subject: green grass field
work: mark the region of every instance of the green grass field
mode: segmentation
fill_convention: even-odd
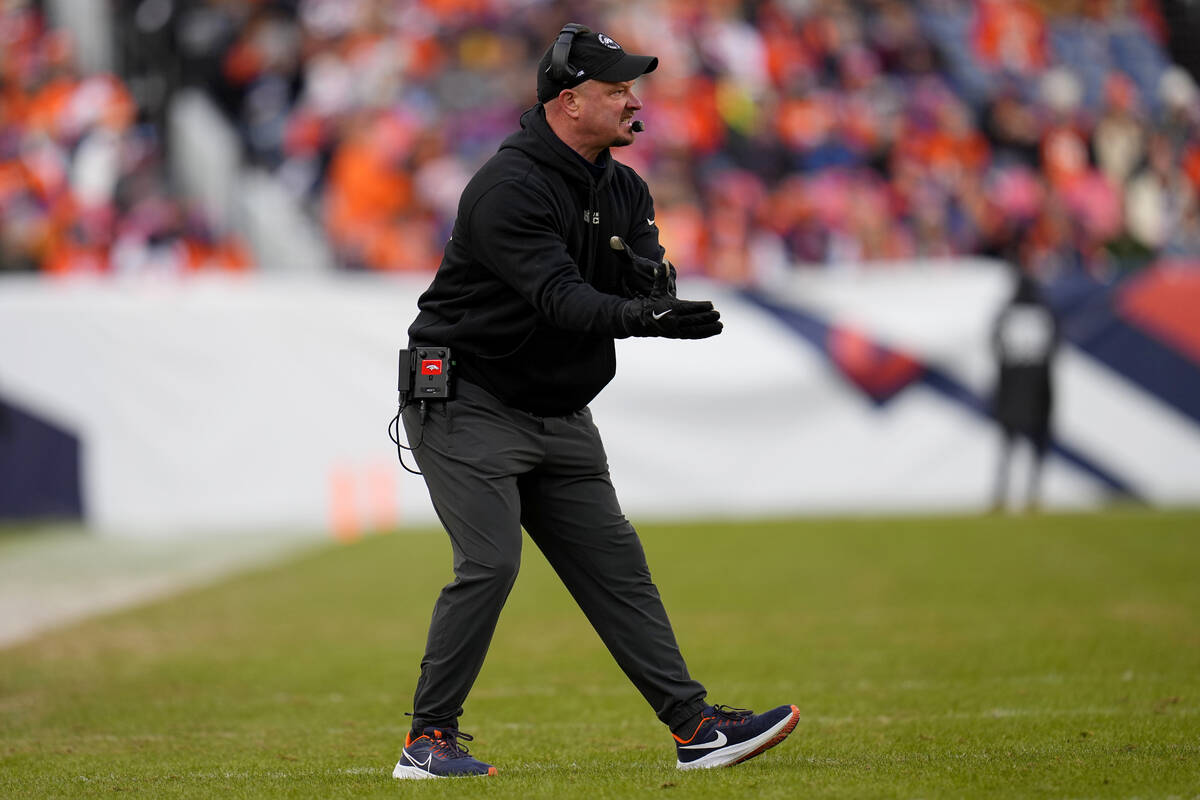
[[[449,546],[441,532],[397,533],[335,545],[140,609],[94,619],[0,651],[0,797],[391,798],[395,797],[614,798],[843,798],[1200,797],[1200,512],[1117,511],[1101,514],[965,518],[824,520],[640,527],[651,565],[693,673],[708,686],[711,701],[759,709],[792,701],[802,708],[801,724],[784,744],[732,770],[677,772],[671,739],[614,664],[532,545],[461,725],[476,736],[472,751],[501,769],[497,778],[414,782],[393,781],[432,600],[449,575]]]

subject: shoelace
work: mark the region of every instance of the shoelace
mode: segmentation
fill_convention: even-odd
[[[753,714],[752,710],[732,707],[721,704],[713,707],[717,715],[717,725],[741,724],[745,723]]]
[[[461,741],[473,741],[472,735],[453,729],[437,729],[440,735],[433,738],[434,743],[433,747],[445,758],[462,758],[468,756],[469,750]]]

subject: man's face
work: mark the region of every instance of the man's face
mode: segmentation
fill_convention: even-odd
[[[580,113],[581,131],[586,133],[590,142],[598,148],[626,146],[633,143],[634,135],[631,125],[635,114],[643,106],[633,91],[634,81],[613,83],[590,80],[575,88],[580,101]]]

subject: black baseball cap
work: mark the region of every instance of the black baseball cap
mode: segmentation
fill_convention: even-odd
[[[562,90],[572,88],[588,80],[598,80],[608,82],[620,82],[632,80],[657,69],[658,61],[656,57],[630,54],[623,50],[620,45],[604,33],[591,31],[581,25],[581,31],[572,38],[567,61],[575,74],[566,80],[557,79],[552,68],[554,45],[550,46],[538,63],[537,94],[538,101],[544,103],[556,97]]]

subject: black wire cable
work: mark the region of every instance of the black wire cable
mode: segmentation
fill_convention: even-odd
[[[404,445],[400,440],[401,416],[408,405],[407,401],[400,405],[396,414],[390,422],[388,428],[389,438],[397,447],[397,453],[400,464],[408,472],[422,477],[423,473],[408,466],[404,458],[404,451],[415,452],[423,443],[424,427],[428,410],[426,401],[420,401],[419,405],[420,419],[420,437],[416,443],[411,446]]]

